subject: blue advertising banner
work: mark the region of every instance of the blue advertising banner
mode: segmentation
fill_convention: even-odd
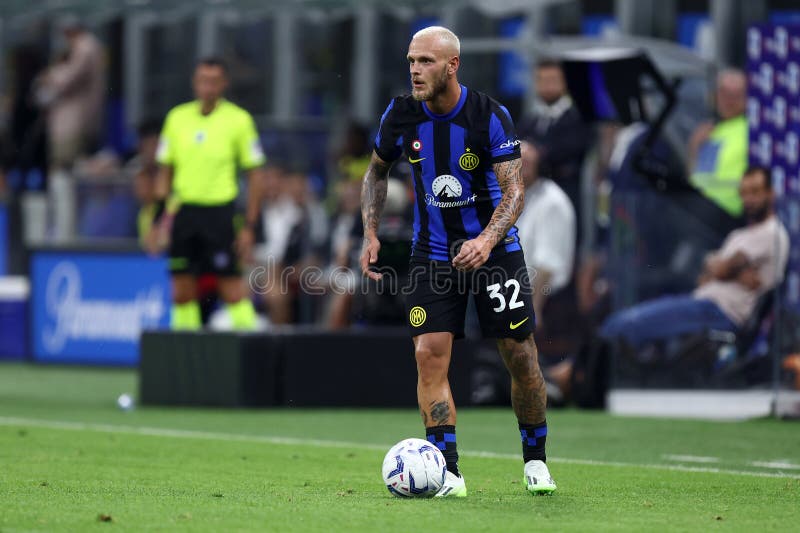
[[[132,366],[138,364],[138,344],[142,330],[169,326],[170,290],[166,261],[132,253],[92,253],[49,251],[34,252],[31,262],[32,306],[32,343],[34,360],[55,363],[83,363]]]
[[[747,58],[748,92],[747,110],[749,131],[749,163],[771,167],[774,187],[778,198],[778,212],[789,233],[791,242],[784,303],[794,310],[800,312],[800,24],[762,24],[749,27],[747,35]]]

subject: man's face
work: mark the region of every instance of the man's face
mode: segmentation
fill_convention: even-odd
[[[560,68],[553,66],[547,66],[536,69],[535,85],[538,97],[547,104],[552,104],[566,94],[566,86],[563,74]]]
[[[742,177],[739,189],[745,215],[749,221],[754,223],[764,220],[771,210],[773,199],[773,192],[766,184],[766,177],[761,171],[755,171]]]
[[[717,113],[721,119],[726,120],[740,115],[744,113],[746,108],[746,81],[743,75],[728,74],[720,77],[717,84],[716,95],[716,101]]]
[[[424,36],[413,39],[410,44],[407,58],[409,62],[412,87],[412,96],[418,101],[431,101],[446,90],[448,80],[455,72],[458,62],[457,56],[448,55],[441,41],[431,36]]]
[[[197,66],[193,78],[193,90],[196,99],[206,103],[212,103],[221,98],[227,86],[227,78],[223,68],[219,66],[202,64]]]

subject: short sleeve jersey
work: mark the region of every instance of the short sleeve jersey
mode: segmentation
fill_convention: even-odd
[[[173,189],[181,203],[203,205],[220,205],[233,201],[238,194],[237,169],[248,170],[262,165],[265,160],[253,119],[247,111],[223,99],[210,114],[203,115],[198,100],[176,106],[168,114],[160,137],[157,158],[158,163],[173,166]]]
[[[375,153],[389,163],[404,155],[411,165],[416,196],[412,258],[451,261],[462,241],[477,237],[488,224],[503,195],[492,165],[520,157],[520,149],[511,118],[505,107],[486,95],[462,86],[460,98],[455,108],[446,115],[436,115],[425,104],[408,95],[394,98],[382,116],[380,128],[375,140]],[[512,227],[492,251],[494,255],[520,250],[516,227]]]

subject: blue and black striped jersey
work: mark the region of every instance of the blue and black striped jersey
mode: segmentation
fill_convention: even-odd
[[[449,113],[443,116],[432,113],[425,104],[408,95],[394,98],[382,116],[380,128],[375,140],[375,153],[386,162],[394,161],[404,154],[412,166],[416,198],[412,257],[448,261],[454,256],[461,242],[477,237],[488,224],[502,194],[492,164],[520,158],[520,150],[513,123],[506,108],[485,94],[462,87],[458,105]],[[491,252],[495,255],[520,250],[516,227],[512,227],[507,234]]]

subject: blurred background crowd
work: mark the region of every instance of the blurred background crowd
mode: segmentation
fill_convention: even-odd
[[[790,0],[601,0],[415,1],[238,0],[183,2],[175,0],[55,1],[28,2],[4,0],[0,4],[0,51],[4,59],[0,81],[0,192],[9,214],[6,273],[26,275],[31,248],[107,243],[125,247],[145,238],[154,206],[155,154],[162,122],[168,109],[192,98],[190,80],[197,58],[214,54],[228,63],[230,82],[227,97],[254,115],[267,159],[261,225],[251,268],[266,268],[269,279],[285,275],[287,282],[251,294],[265,325],[314,324],[335,330],[361,324],[402,324],[404,307],[395,295],[356,290],[363,282],[355,262],[360,246],[360,182],[369,160],[380,113],[392,97],[409,91],[405,54],[411,34],[427,25],[442,24],[454,30],[462,39],[461,83],[494,96],[509,108],[521,140],[527,206],[518,224],[530,266],[536,270],[537,338],[543,357],[560,363],[566,354],[578,354],[609,313],[664,294],[692,292],[708,252],[720,247],[728,233],[744,224],[739,184],[748,166],[748,125],[747,28],[754,23],[800,21],[800,6]],[[673,110],[657,129],[646,119],[586,121],[567,85],[562,62],[571,52],[603,46],[643,50],[677,97]],[[382,263],[402,273],[407,262],[413,215],[413,187],[408,166],[399,162],[392,170],[382,232]],[[204,316],[224,328],[224,317],[215,316],[214,278],[202,279]],[[309,265],[324,271],[313,290],[301,290],[299,275]],[[664,104],[662,91],[644,91],[642,105],[653,117]],[[654,171],[637,156],[645,143],[653,155]],[[697,190],[699,201],[674,191]]]

